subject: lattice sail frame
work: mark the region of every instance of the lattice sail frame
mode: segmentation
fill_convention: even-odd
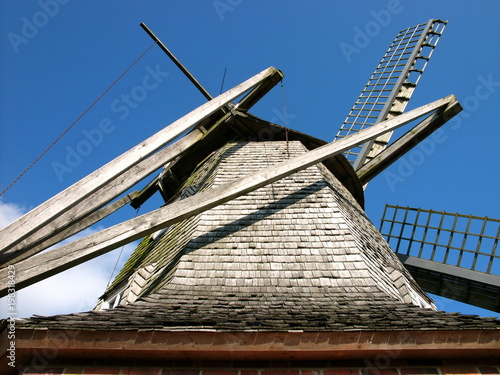
[[[454,266],[491,275],[500,275],[500,256],[497,252],[498,243],[500,239],[500,220],[486,217],[478,217],[470,215],[389,205],[386,205],[381,222],[380,231],[391,247],[396,253]]]
[[[420,24],[400,31],[388,49],[356,101],[336,135],[335,140],[343,138],[351,134],[403,113],[410,98],[423,73],[445,27],[447,22],[436,19],[431,19],[426,23]],[[356,170],[358,169],[382,151],[389,142],[392,131],[370,142],[355,147],[343,153]]]

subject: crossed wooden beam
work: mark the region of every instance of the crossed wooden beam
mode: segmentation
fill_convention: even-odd
[[[208,133],[230,116],[235,109],[244,113],[284,77],[279,70],[270,67],[194,110],[29,212],[0,231],[0,297],[7,295],[8,265],[15,265],[17,291],[25,287],[87,261],[154,232],[307,168],[357,145],[367,142],[423,116],[430,115],[396,142],[396,147],[388,148],[357,172],[364,184],[379,173],[409,149],[463,109],[453,94],[351,135],[275,165],[264,170],[171,204],[38,255],[42,251],[97,222],[131,201],[137,193],[128,194],[113,203],[109,203],[162,166],[178,157],[185,151],[205,138]],[[246,93],[236,105],[231,102]]]

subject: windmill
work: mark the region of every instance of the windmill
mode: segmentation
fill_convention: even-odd
[[[334,140],[336,140],[385,120],[393,118],[403,113],[431,57],[446,26],[446,22],[436,19],[430,19],[427,23],[419,24],[399,32],[384,55],[342,124]],[[344,154],[351,163],[356,171],[360,170],[363,166],[384,150],[390,139],[392,132],[388,132],[383,136],[347,151]]]
[[[19,325],[26,330],[61,328],[98,331],[127,330],[166,332],[238,332],[238,340],[247,332],[365,331],[410,330],[451,328],[496,330],[496,320],[464,317],[436,311],[432,301],[414,279],[363,212],[363,185],[438,127],[461,111],[461,107],[453,94],[407,112],[403,112],[427,64],[444,28],[445,22],[433,19],[398,34],[351,110],[334,141],[327,143],[308,135],[267,122],[250,114],[250,108],[284,77],[280,70],[270,67],[213,99],[144,24],[144,29],[190,78],[209,101],[168,126],[1,230],[0,277],[8,281],[9,266],[15,266],[17,290],[138,239],[143,240],[99,301],[94,311],[52,318],[34,317]],[[162,195],[165,206],[52,250],[42,251],[93,224],[126,204],[139,207],[156,192]],[[392,130],[419,119],[419,123],[386,149]],[[141,190],[126,194],[130,189],[159,169],[159,174],[147,182]],[[0,291],[3,296],[9,292],[9,284],[3,284]],[[489,350],[495,347],[476,345],[473,350]],[[436,349],[435,338],[429,338],[429,348]],[[186,347],[168,352],[185,354]],[[273,137],[262,140],[263,131]],[[272,351],[246,347],[248,351]],[[404,254],[403,260],[412,259],[412,254]],[[393,239],[393,230],[386,235]]]

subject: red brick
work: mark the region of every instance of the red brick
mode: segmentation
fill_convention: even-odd
[[[158,375],[160,371],[159,369],[151,368],[133,368],[125,370],[125,368],[123,372],[123,373],[129,375]]]
[[[299,375],[299,370],[263,370],[261,373],[261,375]]]
[[[27,368],[23,374],[23,375],[27,375],[54,374],[61,374],[63,373],[65,369],[61,367],[53,367],[55,368],[49,367],[43,367],[42,369],[38,370],[30,368]]]
[[[258,375],[258,370],[241,370],[241,375]]]
[[[496,368],[490,367],[479,367],[479,372],[483,375],[493,375],[500,374],[500,373]]]
[[[324,375],[359,375],[359,370],[349,369],[337,369],[335,370],[326,370],[324,371]]]
[[[363,375],[398,375],[398,371],[395,369],[386,369],[375,368],[371,369],[363,369],[361,373]]]
[[[438,375],[439,373],[438,369],[434,368],[404,368],[402,369],[401,370],[401,374],[404,375],[429,375],[427,374],[434,375]]]
[[[202,372],[200,370],[182,369],[178,369],[170,370],[164,369],[162,373],[164,375],[198,375]]]
[[[302,375],[319,375],[322,373],[318,370],[303,370],[302,373]],[[356,375],[358,375],[357,373]]]
[[[461,367],[442,367],[440,372],[444,375],[480,375],[480,374],[475,367],[465,367],[459,366]]]
[[[120,368],[113,368],[109,367],[111,368],[85,368],[84,370],[84,374],[87,375],[116,375],[120,374]]]
[[[238,375],[238,370],[202,370],[201,373],[201,375]]]

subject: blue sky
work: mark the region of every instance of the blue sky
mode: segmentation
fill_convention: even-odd
[[[500,1],[414,1],[408,0],[358,1],[266,1],[262,0],[154,1],[118,1],[40,0],[40,1],[0,1],[0,191],[4,188],[42,152],[153,42],[138,25],[144,21],[197,78],[213,96],[220,93],[224,72],[227,68],[223,89],[228,89],[272,65],[285,73],[284,92],[289,127],[331,141],[352,105],[385,51],[398,31],[433,18],[448,19],[449,23],[407,110],[454,93],[464,106],[464,112],[444,127],[432,150],[422,158],[409,154],[370,183],[366,191],[366,211],[377,227],[386,203],[499,218],[500,214],[498,194],[500,180],[498,139],[500,83]],[[155,45],[36,165],[0,198],[1,218],[3,225],[49,198],[201,104],[206,100]],[[107,283],[119,253],[116,251],[19,293],[19,308],[24,315],[63,313],[91,308]],[[283,125],[282,89],[278,85],[250,112],[268,120]],[[492,316],[496,314],[436,297],[439,309]],[[121,213],[99,225],[105,226],[134,216],[136,212],[127,206]],[[356,35],[372,26],[371,34],[362,45],[356,42]],[[348,55],[341,47],[347,44],[357,49]],[[119,262],[123,263],[133,246],[127,246]],[[142,214],[160,202],[153,199],[149,207],[140,208]],[[85,142],[93,133],[94,143]]]

